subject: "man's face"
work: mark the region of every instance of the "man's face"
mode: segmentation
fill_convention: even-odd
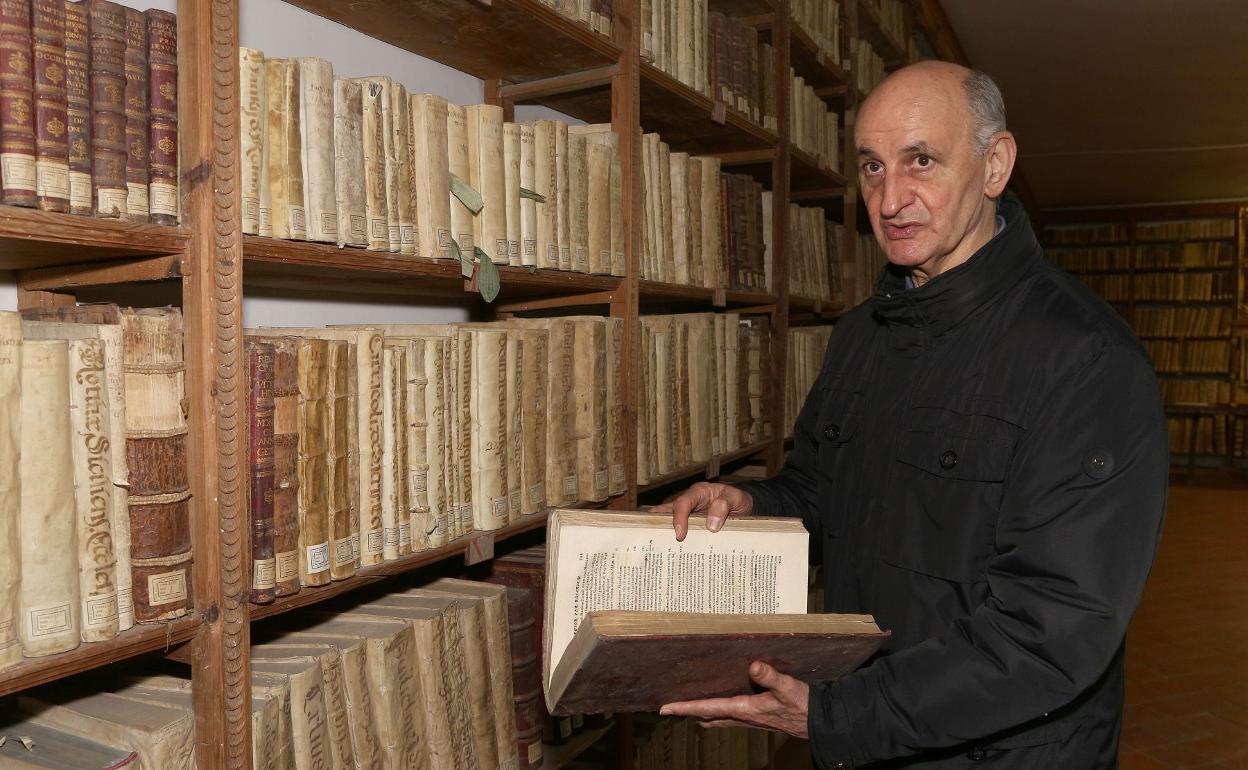
[[[865,106],[856,127],[860,186],[876,237],[891,262],[909,268],[918,268],[930,278],[942,271],[942,264],[960,262],[970,255],[961,253],[972,240],[967,236],[983,224],[988,165],[971,143],[971,117],[960,82],[934,77],[913,77],[885,85]]]

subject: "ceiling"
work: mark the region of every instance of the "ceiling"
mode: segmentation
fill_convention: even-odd
[[[1248,198],[1248,0],[939,0],[970,62],[995,78],[1005,94],[1009,124],[1019,140],[1021,168],[1040,208]]]

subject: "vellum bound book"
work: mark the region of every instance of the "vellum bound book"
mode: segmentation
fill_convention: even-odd
[[[731,518],[717,534],[707,531],[704,518],[691,517],[687,539],[677,543],[668,514],[559,510],[550,515],[547,533],[547,568],[543,647],[543,679],[547,705],[552,714],[655,711],[668,702],[752,693],[748,665],[762,659],[782,672],[807,681],[836,680],[860,666],[888,637],[868,615],[807,614],[808,534],[797,519]]]

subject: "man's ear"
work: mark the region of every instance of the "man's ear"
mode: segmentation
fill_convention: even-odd
[[[986,165],[985,196],[994,199],[998,197],[1003,193],[1012,173],[1017,154],[1017,145],[1012,133],[1005,131],[996,135],[984,156],[984,161]]]

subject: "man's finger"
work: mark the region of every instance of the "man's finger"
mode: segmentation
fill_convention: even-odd
[[[749,728],[756,728],[758,726],[748,722],[728,719],[716,719],[714,720],[698,720],[698,726],[705,728],[724,728],[728,727]]]
[[[660,715],[667,716],[687,716],[710,720],[717,719],[736,719],[749,712],[751,708],[753,696],[737,696],[728,698],[718,698],[679,702],[667,704],[660,709]]]
[[[727,501],[721,497],[712,500],[708,507],[706,525],[708,530],[712,532],[717,532],[721,529],[727,518],[730,512],[730,507]]]
[[[692,498],[691,491],[687,491],[672,502],[672,513],[673,527],[678,541],[683,541],[687,535],[688,529],[688,518],[694,503]]]

